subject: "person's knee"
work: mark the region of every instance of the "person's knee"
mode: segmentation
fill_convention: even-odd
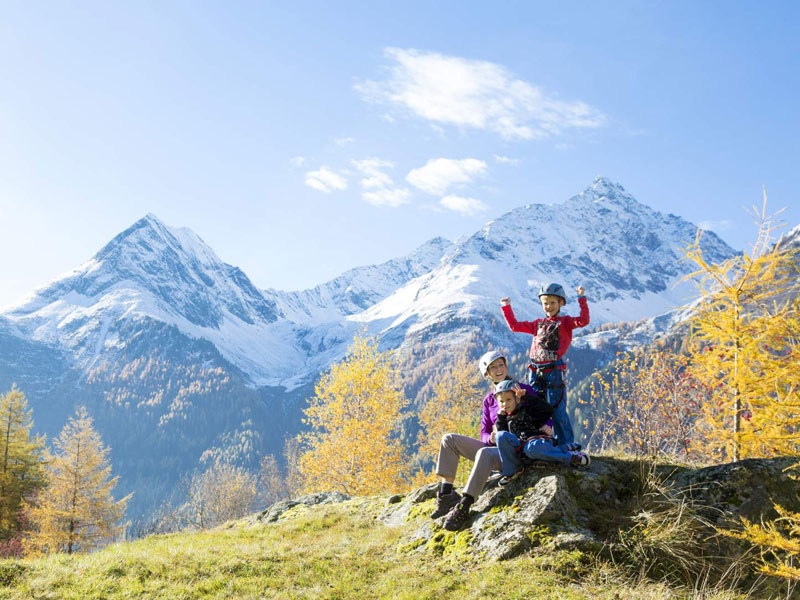
[[[454,441],[457,435],[453,433],[447,433],[442,436],[441,441],[441,447],[454,448]]]
[[[498,446],[504,443],[510,442],[515,436],[511,432],[507,431],[497,431],[495,437],[495,442]]]
[[[492,449],[491,447],[486,447],[478,450],[475,456],[475,463],[483,462],[487,459],[489,454]]]

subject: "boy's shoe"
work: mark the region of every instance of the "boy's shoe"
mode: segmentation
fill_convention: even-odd
[[[451,493],[443,495],[439,492],[437,492],[437,501],[435,510],[431,513],[430,518],[435,519],[448,514],[454,506],[456,506],[461,499],[461,497],[454,489]]]
[[[591,458],[587,453],[583,452],[571,452],[571,456],[570,465],[576,467],[588,467],[591,463]]]
[[[456,531],[462,529],[468,520],[470,510],[469,505],[462,501],[461,501],[451,510],[446,519],[443,526],[447,531]]]
[[[518,469],[516,472],[510,475],[505,475],[498,480],[498,485],[502,486],[506,486],[510,484],[510,483],[521,475],[524,469]]]
[[[491,484],[497,482],[503,476],[501,471],[492,471],[487,479],[487,484]]]
[[[562,447],[566,450],[572,452],[580,451],[582,450],[582,446],[581,444],[576,442],[571,442],[573,443],[559,445]]]

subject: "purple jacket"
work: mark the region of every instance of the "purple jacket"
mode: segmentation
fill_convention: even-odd
[[[499,410],[499,406],[492,391],[483,398],[483,408],[481,420],[481,441],[488,445],[492,445],[490,439],[493,427],[497,419],[497,414]],[[523,383],[518,383],[526,392],[532,396],[538,395],[536,391],[528,385]]]

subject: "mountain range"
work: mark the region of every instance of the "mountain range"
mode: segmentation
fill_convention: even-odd
[[[509,295],[520,320],[540,317],[536,292],[541,284],[556,280],[572,291],[578,284],[586,287],[593,325],[657,318],[683,305],[692,295],[691,283],[680,281],[691,269],[682,259],[685,246],[694,241],[698,227],[675,215],[661,213],[640,202],[618,184],[599,176],[584,191],[560,204],[526,204],[491,221],[473,235],[451,242],[440,237],[429,241],[406,256],[380,264],[355,268],[312,289],[292,292],[258,288],[239,268],[225,263],[192,230],[167,226],[151,213],[124,230],[84,264],[33,292],[28,298],[0,314],[0,390],[16,382],[29,398],[38,430],[55,436],[78,403],[87,405],[105,442],[112,447],[112,462],[125,491],[136,491],[131,511],[142,515],[167,496],[181,476],[205,461],[223,457],[254,468],[262,454],[279,452],[286,434],[299,426],[300,409],[319,373],[344,356],[356,331],[379,335],[382,347],[406,351],[421,344],[438,351],[455,351],[477,337],[486,343],[522,352],[531,339],[510,332],[500,318],[499,299]],[[712,232],[705,232],[701,241],[708,260],[715,262],[732,256],[735,252]],[[573,296],[565,309],[577,307]]]

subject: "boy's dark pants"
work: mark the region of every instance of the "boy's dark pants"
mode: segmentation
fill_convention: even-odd
[[[566,410],[566,390],[563,380],[563,371],[557,367],[564,363],[560,360],[543,367],[535,367],[531,365],[527,372],[527,383],[536,390],[544,394],[549,404],[554,407],[553,422],[557,445],[571,444],[575,441],[571,423]]]

